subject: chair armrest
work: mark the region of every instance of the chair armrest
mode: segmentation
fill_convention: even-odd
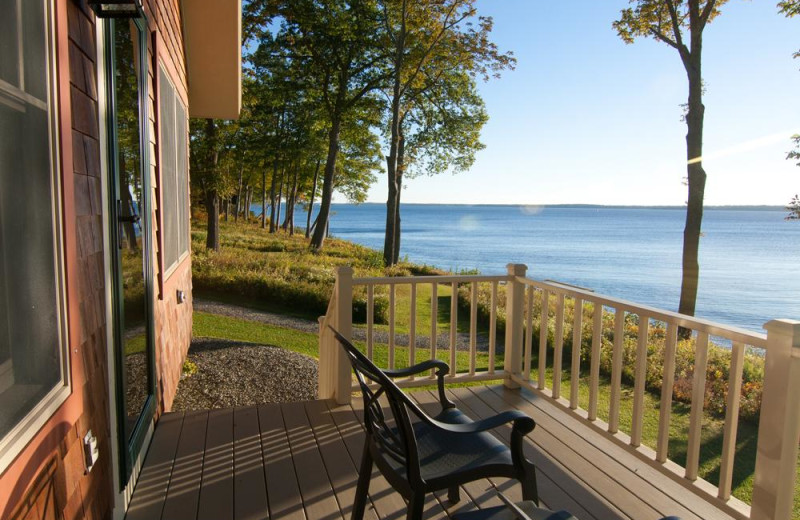
[[[437,382],[439,398],[442,409],[454,408],[456,405],[447,398],[444,385],[444,378],[449,372],[449,365],[442,361],[434,359],[421,362],[405,369],[387,370],[381,370],[385,375],[391,378],[405,377],[427,371],[432,369],[436,369]]]
[[[493,429],[505,424],[513,422],[513,429],[520,434],[524,435],[531,432],[535,426],[534,420],[524,413],[518,410],[509,410],[491,417],[469,423],[446,423],[430,418],[431,424],[436,427],[451,433],[465,434],[482,432]]]
[[[390,378],[406,377],[424,372],[433,369],[437,369],[437,374],[440,373],[446,374],[449,370],[448,364],[439,360],[427,360],[404,369],[386,370],[381,371]]]

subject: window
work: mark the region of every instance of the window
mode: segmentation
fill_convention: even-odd
[[[0,104],[0,246],[0,472],[68,394],[63,313],[59,225],[60,199],[55,175],[57,162],[52,82],[53,64],[49,5],[44,1],[0,0]]]
[[[163,205],[164,269],[167,274],[189,251],[188,173],[187,166],[188,145],[187,140],[187,112],[165,70],[161,67],[159,73],[160,95],[159,105],[160,148],[161,154],[160,167]]]

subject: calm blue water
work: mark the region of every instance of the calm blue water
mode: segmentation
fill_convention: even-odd
[[[533,208],[516,206],[410,205],[402,206],[401,257],[450,270],[478,269],[482,274],[503,274],[508,263],[527,263],[529,276],[539,279],[552,279],[593,289],[599,293],[671,310],[677,310],[680,290],[682,237],[685,215],[683,209],[659,209],[592,207],[553,207]],[[783,210],[751,210],[705,209],[700,250],[700,277],[696,316],[760,332],[764,323],[774,318],[800,319],[800,274],[797,267],[800,256],[800,222],[786,222]],[[385,206],[381,204],[333,204],[330,228],[331,235],[382,250],[385,224]]]

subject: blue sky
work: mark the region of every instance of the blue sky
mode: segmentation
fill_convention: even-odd
[[[480,86],[490,117],[481,137],[486,146],[469,172],[410,179],[401,198],[407,203],[547,204],[564,203],[679,205],[686,203],[685,124],[680,121],[682,103],[686,101],[687,79],[676,50],[652,40],[640,40],[632,45],[623,44],[610,25],[628,4],[626,0],[479,0],[479,13],[494,17],[493,39],[502,50],[512,50],[518,61],[516,70]],[[800,46],[800,20],[778,16],[774,0],[731,0],[717,19],[705,29],[703,63],[707,92],[705,98],[704,164],[707,174],[706,205],[749,204],[785,204],[800,188],[800,169],[785,158],[791,135],[800,131],[800,61],[790,57]],[[382,173],[368,195],[369,202],[386,202],[386,175]]]

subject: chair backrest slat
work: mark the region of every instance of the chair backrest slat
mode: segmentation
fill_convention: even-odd
[[[417,459],[417,448],[409,415],[407,398],[399,387],[354,346],[334,330],[335,334],[346,354],[354,370],[364,400],[364,421],[367,433],[375,444],[379,452],[404,467],[407,479],[419,478],[419,463]],[[381,402],[382,395],[386,397],[392,417],[387,417],[386,411]]]

